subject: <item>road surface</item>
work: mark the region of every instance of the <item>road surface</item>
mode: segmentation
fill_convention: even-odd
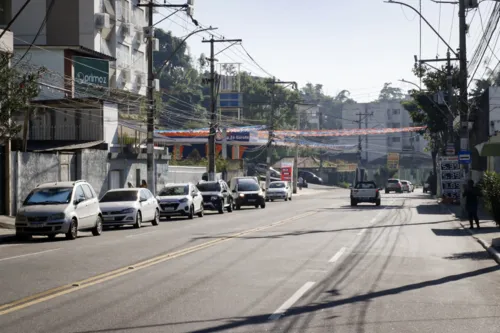
[[[203,219],[163,221],[159,227],[111,230],[96,238],[84,233],[77,241],[49,241],[40,239],[29,243],[0,243],[0,329],[3,333],[18,332],[77,333],[118,332],[348,332],[497,332],[500,325],[500,274],[498,266],[472,238],[460,229],[449,213],[422,193],[382,195],[382,207],[368,204],[350,208],[348,190],[337,189],[296,198],[291,202],[272,202],[264,209],[247,209],[222,215],[208,213]]]

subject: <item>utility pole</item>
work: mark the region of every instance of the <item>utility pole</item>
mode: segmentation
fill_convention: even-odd
[[[356,182],[364,180],[361,177],[362,155],[362,136],[360,133],[358,136],[358,166],[356,172]],[[356,114],[359,117],[357,121],[353,121],[358,123],[358,128],[360,132],[362,128],[362,121],[365,120],[365,125],[367,129],[367,117],[373,115],[373,111],[372,113],[368,113],[366,107],[365,108],[363,113],[360,112]],[[368,142],[366,137],[366,139],[366,145]],[[367,152],[367,160],[368,158],[368,150]],[[368,146],[366,146],[366,149],[368,149]]]
[[[153,15],[155,7],[170,8],[186,8],[188,11],[188,15],[191,15],[194,2],[193,0],[189,0],[186,4],[179,5],[171,4],[158,4],[154,3],[154,0],[149,0],[149,2],[144,4],[140,3],[135,6],[141,7],[147,7],[148,25],[146,28],[147,33],[145,33],[147,40],[147,51],[148,71],[147,75],[148,79],[147,96],[147,102],[148,106],[147,113],[147,182],[149,190],[154,194],[156,194],[156,179],[155,168],[154,145],[154,129],[155,107],[154,95],[155,87],[155,80],[153,62],[153,52],[154,30]]]
[[[325,153],[321,148],[319,151],[320,158],[319,165],[319,171],[320,177],[322,177],[323,167],[323,154]],[[323,128],[323,114],[320,110],[319,115],[319,130],[322,130]],[[322,141],[323,143],[323,140]]]
[[[267,166],[266,177],[266,191],[269,187],[270,181],[270,174],[271,162],[273,150],[274,124],[275,106],[275,86],[279,84],[282,85],[292,85],[297,90],[297,83],[294,81],[280,81],[273,77],[272,81],[269,81],[266,83],[272,85],[271,92],[271,113],[269,119],[269,129],[268,138],[267,155],[266,162]]]
[[[460,92],[459,96],[460,100],[460,150],[469,150],[468,123],[468,97],[467,86],[468,88],[467,79],[468,75],[467,68],[466,36],[467,31],[466,16],[466,0],[459,0],[459,59],[460,67],[459,82]],[[465,214],[465,198],[462,196],[465,189],[462,185],[460,195],[460,201],[462,210],[462,214]],[[464,180],[470,177],[468,164],[462,164]]]
[[[448,113],[448,143],[453,143],[453,125],[454,115],[456,114],[455,109],[454,97],[453,86],[453,81],[452,72],[451,59],[449,49],[447,52],[447,82],[448,94],[447,99],[449,112]]]
[[[215,152],[216,142],[217,112],[216,113],[217,99],[216,85],[217,77],[215,71],[215,61],[217,61],[215,58],[215,43],[223,43],[227,42],[234,43],[238,43],[242,41],[241,39],[220,39],[216,40],[212,35],[211,39],[201,41],[204,43],[210,43],[210,58],[206,59],[210,62],[210,94],[211,98],[210,109],[211,113],[210,120],[210,128],[208,140],[208,181],[215,181],[216,163],[216,156]]]

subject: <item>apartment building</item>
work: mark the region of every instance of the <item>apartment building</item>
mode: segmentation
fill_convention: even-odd
[[[147,77],[147,68],[146,47],[144,29],[147,25],[147,13],[143,7],[136,7],[140,0],[73,0],[55,1],[52,5],[52,0],[32,0],[13,25],[12,30],[15,36],[15,44],[19,46],[20,51],[24,52],[27,44],[31,44],[36,36],[33,54],[29,56],[32,63],[47,67],[46,58],[42,60],[36,55],[41,53],[40,48],[78,46],[108,56],[116,61],[109,61],[107,87],[119,89],[142,95],[146,95]],[[18,0],[0,0],[4,8],[10,9],[10,15],[14,15],[25,2]],[[99,72],[103,72],[101,62],[94,61],[95,67],[90,59],[84,64],[88,68],[96,67]],[[46,12],[52,6],[49,18],[44,26],[43,22]],[[37,38],[37,31],[43,26]],[[90,80],[95,79],[90,73]],[[6,17],[0,17],[4,22]],[[74,61],[80,64],[84,61]]]
[[[385,102],[363,103],[347,104],[343,106],[342,113],[342,129],[377,128],[400,128],[413,126],[411,118],[408,112],[401,106],[401,101],[383,101]],[[390,133],[392,134],[362,136],[362,159],[369,162],[386,156],[388,152],[405,153],[424,153],[428,142],[420,135],[416,133]],[[351,137],[343,137],[336,140],[339,144],[359,145],[359,136],[353,136]]]

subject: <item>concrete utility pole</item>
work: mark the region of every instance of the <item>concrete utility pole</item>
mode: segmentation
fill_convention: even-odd
[[[356,170],[356,182],[361,181],[362,181],[361,175],[362,155],[362,135],[358,135],[358,166]],[[368,116],[373,116],[373,112],[369,113],[367,111],[365,106],[365,110],[362,113],[360,112],[356,114],[359,117],[357,121],[353,121],[358,123],[358,129],[361,130],[362,128],[362,121],[365,120],[365,125],[367,129],[367,120]],[[368,141],[366,137],[366,144],[368,144]],[[368,149],[368,146],[366,146],[366,149]],[[367,153],[368,155],[368,150]]]
[[[319,151],[320,158],[319,165],[319,171],[320,177],[321,177],[323,170],[323,154],[325,154],[325,150],[324,152],[321,148]],[[323,112],[320,111],[319,114],[319,130],[322,130],[323,128]],[[323,140],[322,141],[323,143]]]
[[[268,138],[267,155],[266,162],[267,166],[266,175],[266,191],[269,187],[270,181],[270,174],[271,162],[273,150],[274,124],[275,108],[275,86],[279,84],[284,85],[292,85],[297,90],[297,83],[294,81],[277,81],[275,77],[273,77],[272,81],[269,81],[266,83],[272,85],[271,92],[271,111],[269,119],[269,127]]]
[[[466,18],[466,0],[460,0],[459,1],[459,48],[460,70],[459,82],[460,92],[460,138],[460,150],[469,150],[468,121],[468,97],[467,86],[468,88],[467,80],[468,76],[467,65],[466,38],[467,29]],[[462,210],[462,214],[465,214],[465,198],[462,196],[465,189],[462,185],[460,195],[460,201]],[[462,164],[464,180],[470,178],[468,164]],[[467,0],[469,7],[473,5],[470,1]]]
[[[208,178],[211,182],[215,180],[216,164],[216,156],[215,152],[216,140],[217,114],[216,110],[217,102],[216,81],[217,79],[215,71],[215,61],[217,61],[215,58],[215,43],[223,43],[227,42],[234,43],[238,43],[242,41],[241,39],[223,39],[215,40],[212,35],[211,39],[201,41],[204,43],[210,43],[210,58],[206,59],[210,62],[210,92],[211,100],[210,109],[211,113],[210,122],[210,128],[208,140]]]
[[[453,143],[453,125],[454,115],[456,114],[455,109],[454,97],[453,84],[452,70],[450,53],[448,49],[447,54],[447,82],[448,94],[447,98],[448,106],[448,143]]]
[[[185,4],[180,5],[170,4],[158,4],[154,3],[154,0],[149,0],[149,2],[145,4],[137,4],[138,7],[147,7],[148,25],[145,30],[146,30],[145,36],[148,40],[147,45],[148,73],[147,102],[148,106],[147,115],[147,181],[149,190],[154,194],[156,193],[155,157],[154,156],[154,130],[155,108],[154,94],[155,88],[155,82],[153,62],[153,52],[154,30],[153,15],[155,7],[170,8],[184,8],[188,9],[188,16],[192,11],[192,7],[194,4],[194,0],[190,0]]]

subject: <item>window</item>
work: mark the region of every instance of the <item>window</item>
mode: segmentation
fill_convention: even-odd
[[[174,186],[166,187],[160,191],[158,195],[161,196],[173,196],[188,195],[189,193],[189,186],[187,185],[181,185],[179,186]]]
[[[119,43],[117,45],[116,54],[117,62],[117,66],[122,68],[125,67],[130,67],[130,48],[126,45]]]
[[[87,199],[91,199],[95,197],[94,196],[89,186],[85,184],[83,185],[82,186],[83,190],[85,195]]]
[[[393,115],[399,115],[400,114],[400,110],[398,109],[393,109],[392,112]]]
[[[392,140],[392,142],[396,143],[397,142],[401,142],[401,138],[399,137],[395,137],[391,138]]]
[[[51,204],[60,204],[69,203],[70,201],[73,190],[72,188],[43,188],[39,189],[36,189],[31,192],[26,199],[23,204],[24,205]]]
[[[0,26],[6,26],[9,22],[11,18],[11,1],[13,0],[0,0]]]
[[[219,192],[221,191],[221,187],[219,183],[217,182],[205,182],[197,185],[198,190],[202,192]]]
[[[146,192],[143,190],[141,190],[140,193],[140,200],[142,201],[146,201],[148,198]]]
[[[141,70],[144,70],[144,53],[136,49],[134,49],[133,54],[133,65],[137,68]]]
[[[140,169],[136,169],[136,187],[140,187],[141,185],[141,171]]]
[[[82,188],[82,186],[77,186],[75,190],[75,200],[86,200],[85,194]]]
[[[100,201],[101,202],[129,202],[136,201],[137,199],[137,191],[123,190],[125,191],[110,191],[106,193]]]

